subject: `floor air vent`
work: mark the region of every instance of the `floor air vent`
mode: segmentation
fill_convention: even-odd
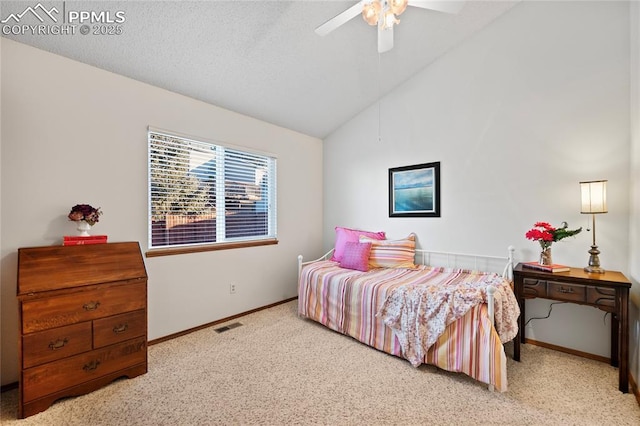
[[[214,330],[218,333],[221,333],[241,326],[244,325],[238,322],[236,322],[234,323],[228,324],[228,325],[217,328]]]

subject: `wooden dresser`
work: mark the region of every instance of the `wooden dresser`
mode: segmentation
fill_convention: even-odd
[[[135,242],[69,246],[52,246],[19,249],[17,291],[21,324],[19,344],[20,369],[18,418],[23,418],[45,410],[59,398],[84,394],[99,388],[122,376],[133,377],[147,373],[147,275],[139,244]]]

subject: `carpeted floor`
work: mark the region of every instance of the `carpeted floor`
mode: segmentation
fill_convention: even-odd
[[[243,326],[219,334],[210,328],[149,347],[149,373],[134,379],[122,379],[88,395],[61,400],[44,412],[20,421],[16,420],[17,390],[2,393],[0,421],[4,425],[283,425],[287,424],[366,425],[435,425],[496,424],[543,425],[640,425],[640,410],[633,394],[621,394],[617,389],[618,371],[609,365],[530,345],[522,345],[522,362],[508,361],[509,389],[506,393],[490,393],[485,386],[459,374],[445,372],[430,366],[412,367],[407,361],[379,352],[309,321],[297,318],[295,301],[239,318]]]

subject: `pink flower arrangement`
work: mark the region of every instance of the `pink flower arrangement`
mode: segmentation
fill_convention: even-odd
[[[87,222],[88,224],[92,226],[99,221],[99,216],[103,213],[99,208],[94,208],[90,205],[86,204],[78,204],[73,206],[68,216],[69,220],[78,222],[83,221]]]
[[[537,241],[540,243],[542,249],[544,250],[550,247],[553,242],[562,240],[567,237],[573,236],[581,232],[582,228],[580,228],[573,230],[568,229],[568,225],[567,222],[562,222],[561,227],[556,228],[546,222],[536,222],[533,228],[526,232],[525,237],[530,240]]]

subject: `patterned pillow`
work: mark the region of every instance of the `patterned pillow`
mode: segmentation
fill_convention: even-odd
[[[333,261],[341,261],[344,252],[345,244],[348,242],[359,242],[359,237],[363,235],[375,240],[384,240],[386,237],[384,232],[374,232],[358,230],[341,227],[335,227],[336,237],[334,249],[331,259]]]
[[[346,242],[344,248],[342,259],[340,262],[340,267],[344,268],[357,270],[365,272],[369,270],[368,265],[372,244],[367,242],[366,243],[354,242]]]
[[[399,240],[382,240],[384,241],[373,240],[366,237],[360,237],[360,242],[370,242],[372,245],[369,260],[369,268],[417,268],[414,263],[415,253],[415,234],[411,233],[407,238]]]

